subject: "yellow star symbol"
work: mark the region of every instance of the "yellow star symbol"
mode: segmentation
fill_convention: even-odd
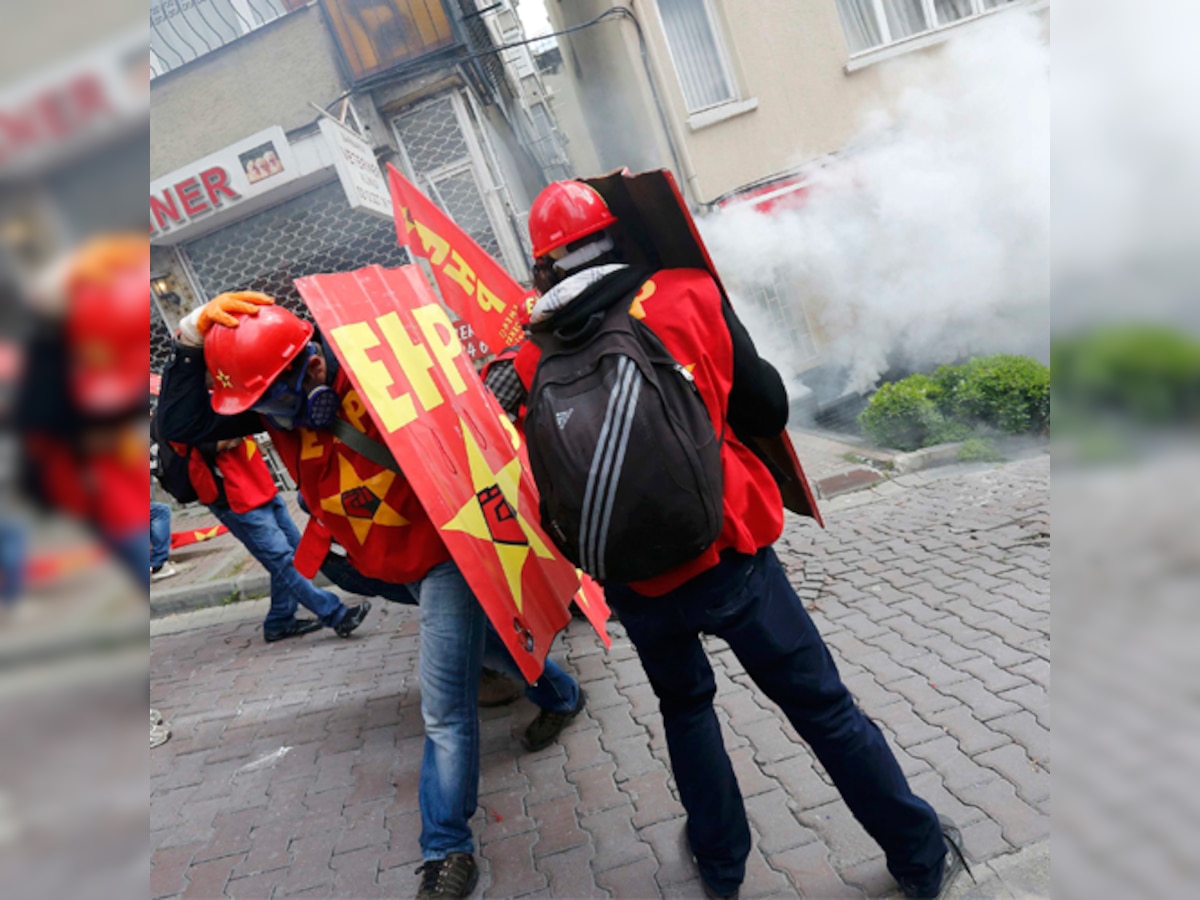
[[[232,388],[232,379],[222,370],[218,370],[215,377],[220,384],[227,388]]]
[[[521,474],[520,458],[516,457],[496,472],[492,471],[469,427],[460,418],[460,428],[463,435],[474,494],[444,526],[443,530],[464,533],[493,545],[518,612],[523,610],[522,571],[530,552],[541,559],[553,559],[554,555],[519,511],[519,489]]]
[[[247,460],[252,459],[257,449],[257,445],[253,438],[247,437],[244,441],[247,453]]]
[[[387,469],[365,480],[360,477],[349,460],[339,454],[339,492],[321,499],[321,510],[347,518],[360,544],[364,544],[371,529],[375,524],[396,527],[406,525],[410,522],[384,501],[396,475]]]

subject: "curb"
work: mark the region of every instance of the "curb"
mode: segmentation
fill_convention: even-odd
[[[958,461],[958,454],[963,445],[962,441],[929,446],[915,451],[897,454],[893,459],[894,471],[898,474],[907,474],[925,469],[954,463]]]
[[[222,579],[158,591],[152,594],[150,600],[151,617],[155,618],[179,613],[220,606],[270,595],[270,576],[264,572],[243,574],[235,578]],[[324,575],[318,574],[312,583],[318,587],[328,589],[333,585]]]

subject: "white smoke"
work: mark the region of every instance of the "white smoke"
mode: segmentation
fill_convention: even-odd
[[[980,352],[1019,352],[1048,357],[1050,121],[1049,52],[1041,18],[1009,12],[951,40],[939,53],[914,55],[888,64],[883,76],[891,85],[906,85],[888,110],[871,112],[858,140],[808,176],[811,191],[801,208],[767,215],[742,207],[704,217],[700,226],[722,277],[741,295],[753,296],[757,287],[787,284],[791,303],[803,303],[826,336],[821,360],[845,369],[846,391],[867,391],[891,365],[922,368]],[[778,336],[758,332],[754,336],[777,346]]]

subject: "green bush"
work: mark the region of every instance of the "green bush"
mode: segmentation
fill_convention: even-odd
[[[998,462],[1005,459],[988,439],[971,438],[964,441],[957,454],[957,460],[964,462]]]
[[[903,450],[913,450],[941,440],[948,424],[938,408],[937,398],[939,391],[937,383],[927,375],[913,375],[899,381],[881,386],[858,419],[864,431],[876,445]]]
[[[1010,434],[1045,432],[1049,427],[1050,404],[1050,371],[1048,367],[1028,357],[1001,354],[973,359],[962,365],[940,367],[932,377],[937,386],[938,409],[948,420],[986,426]]]
[[[1150,424],[1200,420],[1200,341],[1166,328],[1152,325],[1135,325],[1103,329],[1073,338],[1056,340],[1052,345],[1052,361],[1056,370],[1055,395],[1082,414],[1113,413]]]

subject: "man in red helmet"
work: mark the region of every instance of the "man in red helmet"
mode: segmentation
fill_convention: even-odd
[[[696,269],[651,269],[597,192],[580,181],[551,184],[535,199],[529,219],[540,298],[532,312],[530,356],[548,348],[540,365],[550,366],[550,354],[576,353],[613,321],[637,335],[644,325],[674,365],[664,369],[698,391],[719,447],[721,521],[717,538],[694,557],[630,583],[604,579],[606,597],[628,631],[660,703],[675,780],[688,815],[687,834],[709,896],[737,896],[751,841],[744,805],[712,705],[717,686],[699,637],[711,633],[725,639],[755,683],[778,705],[823,764],[856,817],[885,850],[888,867],[909,897],[937,897],[963,867],[959,831],[912,793],[880,730],[857,708],[826,647],[772,550],[784,524],[782,497],[770,471],[746,443],[753,437],[775,437],[787,426],[788,400],[780,375],[762,358],[708,271]],[[543,499],[554,467],[574,473],[578,459],[592,466],[568,477],[590,510],[582,481],[596,476],[607,503],[591,521],[546,528],[551,536],[604,528],[593,546],[610,546],[614,531],[638,524],[612,515],[625,471],[648,465],[646,457],[625,459],[625,450],[641,394],[631,386],[639,375],[618,376],[598,387],[608,399],[587,408],[607,410],[594,455],[543,459]],[[539,474],[538,433],[542,397],[552,411],[553,389],[569,404],[546,422],[547,442],[559,441],[581,399],[569,386],[544,385],[534,374],[526,432],[535,476]]]
[[[469,820],[476,810],[479,779],[478,686],[482,664],[517,679],[522,675],[497,634],[486,626],[486,616],[407,479],[384,444],[381,433],[334,357],[315,337],[313,327],[264,296],[244,293],[221,295],[206,305],[180,334],[173,359],[164,376],[158,412],[162,436],[189,444],[259,431],[265,425],[312,513],[300,554],[318,562],[326,559],[334,541],[343,548],[353,569],[380,595],[417,602],[420,619],[420,683],[426,738],[420,785],[422,876],[419,898],[468,897],[478,880]],[[524,743],[532,751],[548,746],[582,709],[586,698],[576,682],[549,658],[542,677],[525,693],[541,710],[525,732]],[[211,404],[203,386],[206,367],[213,380]]]

